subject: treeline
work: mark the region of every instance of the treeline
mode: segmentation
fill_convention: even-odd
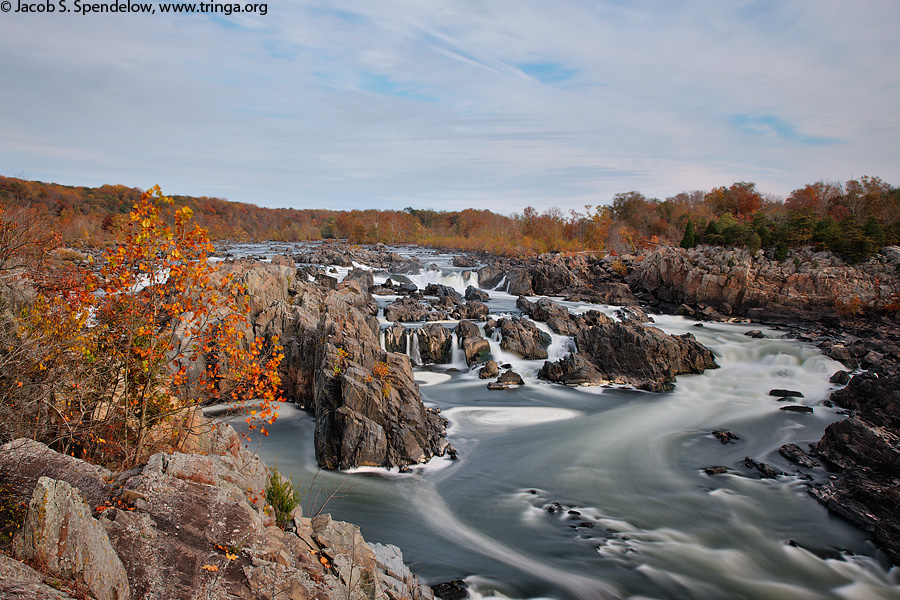
[[[529,206],[519,214],[503,215],[486,210],[438,211],[427,209],[334,211],[321,209],[272,209],[207,197],[173,197],[177,206],[190,205],[196,223],[208,230],[211,239],[297,241],[337,238],[356,243],[409,243],[517,255],[545,252],[603,251],[635,252],[660,244],[745,246],[754,251],[763,247],[783,256],[790,247],[813,245],[858,260],[887,245],[900,243],[900,190],[877,177],[865,176],[842,183],[822,181],[805,185],[783,199],[759,192],[754,183],[742,182],[712,189],[683,192],[662,200],[647,197],[636,190],[615,195],[609,205],[585,206],[583,211],[553,208],[540,212]],[[0,203],[37,211],[68,243],[104,244],[115,240],[129,209],[141,195],[141,189],[109,184],[97,188],[75,187],[0,177]]]

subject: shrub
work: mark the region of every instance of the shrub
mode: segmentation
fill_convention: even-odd
[[[265,491],[266,502],[275,510],[276,524],[283,529],[291,519],[291,513],[299,504],[302,498],[302,492],[299,491],[299,487],[294,485],[292,478],[285,478],[275,466],[270,471],[267,481]]]

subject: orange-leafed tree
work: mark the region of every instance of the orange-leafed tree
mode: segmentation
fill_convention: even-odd
[[[188,206],[167,212],[173,203],[157,186],[143,194],[130,213],[123,243],[107,253],[107,263],[101,273],[93,330],[106,381],[102,388],[108,410],[102,413],[118,447],[111,449],[124,464],[139,462],[150,448],[182,434],[179,424],[190,407],[218,400],[252,400],[258,404],[250,418],[251,426],[265,433],[263,421],[272,422],[280,383],[277,367],[283,355],[279,347],[267,348],[261,339],[252,339],[246,315],[240,309],[240,290],[227,275],[221,276],[207,258],[212,249],[205,230],[189,224],[193,213]]]

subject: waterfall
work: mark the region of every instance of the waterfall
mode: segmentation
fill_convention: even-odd
[[[466,369],[467,365],[464,352],[462,348],[456,332],[454,331],[452,335],[451,344],[451,366],[462,369]]]
[[[413,365],[423,365],[419,347],[418,330],[407,330],[408,338],[407,353]]]

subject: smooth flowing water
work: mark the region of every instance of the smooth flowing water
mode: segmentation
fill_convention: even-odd
[[[301,481],[307,514],[319,509],[333,489],[343,488],[323,508],[336,518],[359,524],[367,540],[399,545],[410,568],[428,583],[464,577],[474,597],[581,599],[608,598],[693,598],[876,599],[900,598],[900,576],[859,530],[834,517],[807,495],[807,481],[795,475],[763,480],[742,464],[746,455],[792,474],[797,469],[777,453],[781,444],[816,442],[827,425],[842,416],[821,404],[833,388],[827,380],[841,365],[821,355],[815,348],[764,329],[767,339],[746,337],[747,325],[707,323],[702,327],[679,317],[655,316],[657,326],[670,333],[690,332],[715,352],[720,369],[678,378],[674,392],[657,394],[614,388],[566,388],[533,378],[542,363],[506,355],[492,342],[498,361],[511,363],[527,382],[517,390],[489,391],[475,373],[434,364],[415,367],[424,402],[441,409],[450,422],[448,437],[459,452],[459,460],[436,459],[406,475],[379,469],[347,473],[317,472],[313,448],[313,419],[287,404],[260,447],[260,456]],[[796,403],[815,407],[812,414],[786,412],[768,391],[781,387],[804,393]],[[437,281],[462,280],[445,255],[427,257],[443,268],[430,276]],[[495,314],[515,312],[515,298],[495,290],[489,305]],[[550,358],[564,354],[572,346],[569,338],[554,335]],[[724,446],[710,433],[725,428],[742,438]],[[717,464],[728,467],[728,474],[709,476],[703,469]],[[567,303],[571,311],[597,307]]]

